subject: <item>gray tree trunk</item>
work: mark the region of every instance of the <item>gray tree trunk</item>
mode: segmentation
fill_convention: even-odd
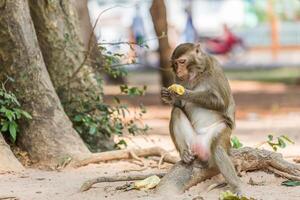
[[[152,3],[150,10],[154,27],[157,37],[159,37],[164,33],[166,36],[158,40],[159,44],[159,48],[160,68],[161,80],[162,86],[166,87],[170,86],[173,82],[173,78],[172,69],[171,70],[170,65],[169,58],[170,60],[171,49],[169,43],[167,34],[168,32],[168,27],[166,9],[165,5],[164,0],[153,0]]]
[[[16,1],[0,1],[0,7],[1,11],[0,20],[0,60],[1,72],[0,81],[4,79],[4,75],[8,75],[16,81],[8,85],[8,88],[12,90],[20,101],[23,108],[31,114],[34,119],[21,123],[20,131],[18,137],[18,142],[29,154],[33,160],[50,165],[55,164],[67,156],[78,158],[85,154],[90,153],[79,136],[73,128],[71,123],[64,111],[56,94],[51,82],[43,60],[32,21],[30,17],[29,9],[27,0],[20,0]],[[52,24],[53,27],[59,24]]]
[[[92,103],[97,99],[102,100],[102,90],[101,85],[96,82],[97,78],[93,70],[89,65],[88,58],[86,58],[86,51],[80,33],[77,12],[71,0],[59,0],[55,1],[49,0],[29,0],[31,14],[42,53],[51,79],[59,97],[68,115],[73,111],[73,109],[79,106],[79,102],[83,102],[88,101]],[[69,79],[71,84],[67,84]]]
[[[0,172],[13,171],[19,171],[23,169],[25,168],[22,165],[16,158],[12,152],[9,146],[5,141],[1,133],[0,134]]]
[[[57,1],[45,0],[29,0],[31,15],[33,20],[41,50],[50,76],[57,93],[68,116],[72,119],[76,113],[85,112],[84,102],[88,104],[95,109],[94,105],[102,101],[103,92],[100,74],[95,71],[91,66],[90,57],[94,61],[100,53],[96,51],[96,39],[93,33],[89,17],[86,1],[62,0]],[[98,140],[98,148],[103,150],[114,149],[114,144],[112,138],[102,135],[95,135],[95,140]],[[89,136],[85,133],[80,136],[86,141]],[[78,11],[81,10],[81,20],[78,20]],[[77,3],[77,10],[74,8]],[[84,23],[85,27],[81,27]],[[87,33],[83,34],[84,30]],[[90,35],[93,38],[90,40]],[[89,55],[87,56],[87,50]]]

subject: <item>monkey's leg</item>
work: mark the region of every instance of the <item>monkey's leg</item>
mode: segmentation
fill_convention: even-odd
[[[181,158],[185,163],[189,163],[194,160],[194,157],[191,151],[191,144],[196,134],[194,129],[189,120],[185,114],[180,108],[174,107],[172,111],[170,123],[170,131],[172,139],[176,147],[180,154]]]
[[[215,140],[213,141],[212,146],[212,153],[214,156],[214,161],[216,165],[227,182],[237,194],[241,194],[241,188],[240,190],[241,181],[237,175],[234,166],[227,153],[227,149],[231,148],[230,147],[230,136],[231,130],[228,128],[224,128],[226,129],[221,130],[219,137]]]

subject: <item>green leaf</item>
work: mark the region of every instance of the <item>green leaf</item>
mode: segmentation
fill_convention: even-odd
[[[122,149],[123,145],[125,147],[127,147],[127,144],[125,140],[121,139],[116,145],[115,143],[115,148],[120,149]]]
[[[286,146],[286,142],[285,144],[284,140],[279,137],[278,140],[278,146],[281,148],[285,148]]]
[[[17,141],[16,140],[17,132],[17,124],[15,122],[11,122],[9,125],[9,132],[13,142]]]
[[[273,135],[269,134],[271,135],[268,135],[268,140],[271,141],[273,140]]]
[[[1,106],[0,111],[1,113],[5,113],[7,109],[6,108],[5,106]]]
[[[231,139],[231,146],[236,149],[238,149],[242,147],[243,145],[236,136],[233,136]]]
[[[21,114],[27,119],[32,119],[32,116],[27,112],[23,110],[21,110]]]
[[[9,126],[9,122],[4,122],[1,129],[1,132],[6,132],[7,131]]]
[[[295,142],[289,138],[289,137],[285,135],[281,135],[280,137],[285,140],[292,144],[295,144]]]
[[[114,101],[118,104],[120,104],[120,99],[118,97],[114,97]]]
[[[281,185],[291,187],[300,186],[300,181],[296,181],[288,180],[283,182],[282,181]]]
[[[15,115],[13,111],[12,113],[12,111],[7,109],[5,113],[5,116],[10,120],[8,121],[13,121],[11,120],[15,119]]]
[[[76,115],[73,120],[76,122],[80,122],[82,120],[82,116],[80,115]]]
[[[97,129],[97,127],[95,126],[91,126],[89,130],[89,133],[92,134],[92,135],[96,133]]]

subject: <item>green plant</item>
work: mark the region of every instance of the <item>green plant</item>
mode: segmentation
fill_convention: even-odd
[[[236,136],[233,136],[231,139],[231,144],[232,148],[238,149],[242,147],[243,147],[243,145],[240,141]]]
[[[27,112],[21,109],[21,106],[15,95],[11,92],[6,90],[5,88],[5,84],[2,84],[2,88],[0,88],[0,133],[4,134],[8,133],[10,137],[10,139],[13,143],[15,142],[17,137],[17,133],[19,132],[19,123],[18,125],[19,120],[23,118],[26,119],[31,119],[31,115]]]
[[[125,132],[133,135],[137,134],[144,133],[150,128],[142,122],[142,117],[146,112],[146,108],[141,104],[132,110],[125,104],[121,102],[119,98],[115,97],[113,103],[107,103],[102,100],[101,97],[95,97],[92,101],[78,102],[74,104],[74,109],[66,111],[71,115],[71,119],[74,127],[81,136],[91,151],[95,152],[101,150],[103,144],[98,142],[114,135],[122,136]],[[114,78],[125,77],[129,74],[125,66],[127,64],[121,64],[121,59],[124,54],[113,53],[109,51],[103,46],[99,46],[102,56],[102,65],[95,68],[95,72],[101,74],[105,73]],[[131,98],[145,95],[146,90],[146,86],[140,87],[131,87],[126,84],[122,84],[120,87],[120,94],[126,95]],[[121,146],[127,146],[125,140],[121,140],[115,144],[115,148],[119,148]],[[98,84],[102,86],[103,82],[101,76],[97,76]],[[78,100],[72,99],[73,102]]]
[[[277,151],[278,148],[285,148],[287,144],[285,143],[288,142],[292,144],[294,144],[294,143],[291,139],[284,135],[279,136],[274,139],[274,136],[270,134],[269,136],[268,134],[268,138],[267,143],[274,151]]]

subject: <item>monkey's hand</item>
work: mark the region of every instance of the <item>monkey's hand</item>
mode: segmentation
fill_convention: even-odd
[[[171,93],[167,88],[163,87],[162,86],[161,93],[161,98],[164,103],[173,104],[174,104],[176,99],[173,97]]]
[[[183,162],[187,164],[191,163],[195,158],[195,157],[192,152],[191,149],[187,149],[183,150],[180,154],[180,156]]]
[[[199,135],[197,136],[196,136],[191,148],[192,150],[193,155],[194,155],[199,159],[202,161],[208,161],[209,157],[210,157],[210,153],[208,149],[207,148],[203,143],[203,138]]]

